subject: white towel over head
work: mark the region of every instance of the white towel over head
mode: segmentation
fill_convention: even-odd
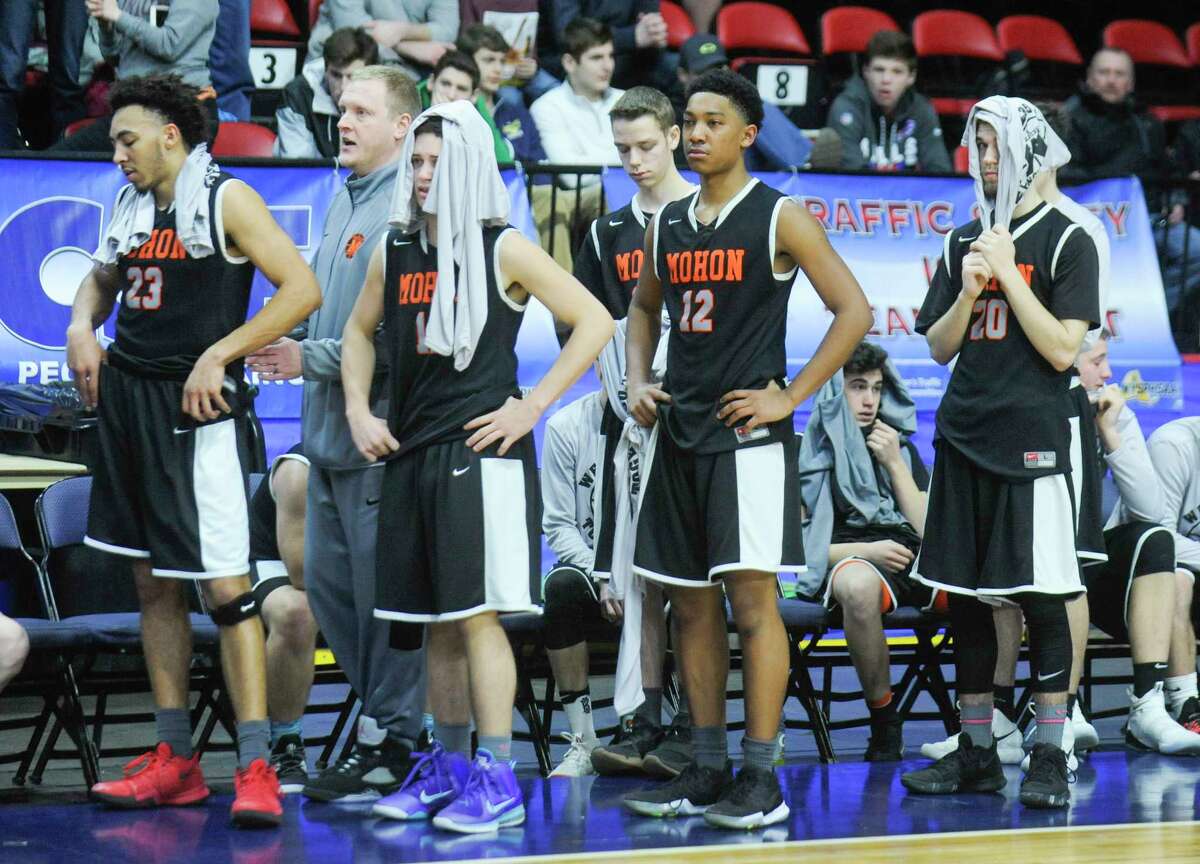
[[[1050,127],[1041,111],[1026,99],[996,95],[975,103],[968,117],[962,141],[969,151],[969,171],[975,182],[976,199],[980,207],[982,229],[987,230],[994,225],[1008,228],[1014,211],[1039,173],[1060,167],[1070,161],[1070,152],[1062,140]],[[977,125],[981,120],[996,129],[999,156],[997,192],[994,200],[985,197],[976,137]]]
[[[507,224],[511,199],[497,169],[492,132],[472,103],[461,100],[430,107],[414,120],[406,138],[398,172],[389,224],[409,233],[419,230],[427,213],[437,217],[439,288],[453,285],[453,290],[435,290],[425,336],[427,348],[444,356],[453,356],[455,369],[464,370],[470,363],[487,319],[487,266],[483,246],[482,227]],[[426,201],[419,206],[414,198],[413,149],[422,124],[434,116],[442,119],[442,146]]]

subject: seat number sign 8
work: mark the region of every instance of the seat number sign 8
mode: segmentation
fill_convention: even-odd
[[[759,65],[757,69],[756,86],[762,99],[777,105],[792,106],[805,105],[807,100],[808,78],[809,68],[804,65]]]

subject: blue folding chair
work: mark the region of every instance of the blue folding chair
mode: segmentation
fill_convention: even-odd
[[[42,707],[38,715],[31,717],[14,717],[0,720],[0,731],[31,728],[32,732],[26,747],[18,753],[0,755],[0,763],[19,762],[13,783],[23,786],[51,718],[59,729],[65,729],[76,747],[71,751],[56,751],[51,740],[43,758],[79,758],[86,784],[90,785],[98,781],[98,761],[86,728],[71,660],[89,649],[92,641],[90,631],[79,625],[31,615],[14,618],[29,637],[30,653],[25,669],[9,687],[7,694],[41,696]],[[7,499],[0,495],[0,553],[6,561],[1,578],[16,580],[15,571],[24,570],[36,581],[38,571],[35,563],[24,548],[14,513]],[[46,610],[18,609],[25,613]]]
[[[85,666],[78,675],[83,692],[96,697],[96,709],[89,719],[93,722],[92,738],[100,756],[129,756],[142,754],[144,747],[102,748],[104,724],[116,722],[151,722],[154,716],[147,712],[113,714],[107,711],[107,698],[114,693],[144,693],[150,686],[143,669],[104,668],[123,664],[111,662],[112,656],[142,654],[140,618],[131,574],[120,574],[127,582],[114,581],[103,593],[87,590],[90,586],[79,580],[78,567],[72,567],[71,555],[80,553],[87,527],[92,485],[92,477],[72,477],[49,486],[34,504],[44,552],[39,567],[39,585],[51,619],[84,627],[93,637]],[[216,657],[219,643],[217,628],[208,616],[195,611],[190,616],[194,649],[206,662],[192,674],[191,688],[200,692],[200,700],[192,711],[193,727],[203,727],[210,735],[212,724],[203,724],[205,712],[212,710],[227,729],[233,730],[232,712],[220,697],[220,665]],[[199,611],[198,591],[192,605]],[[91,571],[83,577],[89,581],[95,577]],[[88,554],[103,555],[90,549]],[[59,731],[57,723],[52,736]]]

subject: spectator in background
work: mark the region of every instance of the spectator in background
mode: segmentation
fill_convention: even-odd
[[[764,119],[758,130],[755,141],[745,153],[747,171],[777,171],[804,166],[809,160],[814,146],[775,104],[763,101]],[[709,70],[728,66],[729,61],[722,47],[713,35],[704,33],[696,35],[687,40],[681,48],[677,75],[681,94],[696,77]],[[677,122],[682,127],[684,104],[682,94],[673,100]],[[685,145],[674,151],[677,167],[686,168]]]
[[[438,62],[432,75],[417,86],[423,109],[457,100],[472,101],[492,132],[494,152],[498,163],[512,161],[507,143],[502,138],[496,128],[484,99],[478,92],[480,83],[480,70],[470,55],[457,49],[446,52]]]
[[[565,46],[562,61],[567,80],[537,100],[530,108],[549,160],[553,163],[619,165],[608,114],[624,91],[611,86],[614,65],[612,32],[607,25],[589,18],[576,18],[565,28]],[[600,177],[593,175],[580,178],[580,185],[597,184]]]
[[[548,0],[554,35],[559,53],[564,55],[569,51],[568,27],[581,16],[605,24],[611,30],[615,66],[612,78],[616,85],[623,88],[645,83],[669,93],[676,85],[674,72],[679,59],[667,49],[667,25],[660,12],[659,0]],[[550,57],[545,57],[545,64],[551,73],[558,74]],[[564,62],[561,71],[567,73]]]
[[[210,0],[173,0],[162,19],[152,20],[150,10],[145,18],[137,14],[145,5],[143,0],[85,0],[88,14],[100,22],[100,46],[106,61],[115,67],[118,80],[139,76],[167,73],[177,74],[187,84],[199,88],[201,102],[208,119],[208,144],[215,138],[218,122],[217,105],[209,68],[209,52],[216,28],[218,5]],[[109,136],[111,115],[98,120],[49,149],[62,151],[111,153],[113,149]]]
[[[561,59],[567,80],[538,99],[529,109],[551,164],[620,165],[613,137],[609,113],[624,91],[610,87],[614,65],[612,32],[606,24],[587,18],[576,18],[565,28],[564,39],[567,47]],[[583,232],[601,212],[601,187],[599,174],[579,175],[559,175],[559,185],[577,190],[574,195],[559,193],[555,197],[551,254],[564,269],[572,269],[571,250],[577,247]],[[559,222],[564,219],[570,238],[565,247],[559,241]]]
[[[486,112],[483,116],[491,123],[505,143],[506,158],[497,157],[500,164],[517,161],[527,165],[547,160],[536,125],[517,89],[503,87],[505,58],[509,50],[509,44],[497,29],[488,25],[475,23],[464,28],[457,41],[457,49],[473,59],[479,70],[479,99]]]
[[[251,119],[251,95],[256,87],[249,61],[251,42],[250,18],[251,0],[219,0],[219,10],[216,29],[209,53],[209,63],[219,111],[225,115],[224,119],[245,122]],[[149,5],[155,0],[141,0]]]
[[[382,62],[399,64],[416,81],[426,76],[455,39],[459,28],[458,0],[326,0],[321,5],[319,17],[313,28],[308,45],[309,57],[320,56],[324,42],[334,30],[346,27],[362,27],[378,43]]]
[[[338,105],[343,89],[357,70],[378,63],[378,45],[363,29],[343,28],[334,32],[324,44],[322,57],[316,57],[305,63],[301,73],[284,88],[282,106],[276,111],[277,131],[275,155],[285,158],[333,158],[338,155],[340,144],[338,121],[341,113]]]
[[[842,142],[841,168],[866,169],[888,172],[917,170],[943,172],[952,171],[937,114],[929,100],[913,89],[917,72],[917,56],[911,38],[902,32],[879,31],[869,40],[862,78],[852,77],[830,108],[828,126],[836,130]]]
[[[554,47],[555,41],[544,23],[548,16],[539,14],[539,0],[460,0],[460,37],[473,25],[482,24],[493,28],[500,33],[509,47],[505,49],[504,78],[510,81],[512,90],[517,94],[523,93],[526,99],[531,102],[559,84],[560,80],[539,66],[537,48],[539,41]]]
[[[1135,174],[1147,177],[1147,206],[1152,215],[1158,213],[1164,218],[1154,233],[1162,265],[1162,276],[1167,307],[1171,314],[1180,309],[1185,298],[1190,301],[1200,285],[1200,231],[1188,224],[1185,218],[1185,193],[1166,195],[1154,189],[1154,181],[1174,168],[1167,154],[1165,132],[1162,123],[1137,102],[1134,91],[1135,80],[1133,59],[1121,49],[1103,48],[1092,57],[1082,89],[1064,104],[1062,111],[1066,119],[1065,142],[1071,151],[1071,161],[1058,172],[1063,179],[1089,179],[1097,177]],[[1188,256],[1185,281],[1185,249]]]
[[[24,87],[29,48],[37,22],[37,10],[40,4],[45,6],[50,81],[53,94],[52,110],[54,136],[59,136],[68,124],[84,116],[83,90],[80,84],[80,58],[88,22],[87,10],[79,0],[3,0],[0,4],[0,149],[18,149],[24,146],[24,139],[18,127],[18,98]]]

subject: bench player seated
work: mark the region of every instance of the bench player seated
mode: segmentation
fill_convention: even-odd
[[[866,761],[899,761],[903,755],[901,719],[897,716],[890,684],[890,658],[881,616],[901,606],[929,607],[934,591],[908,578],[924,529],[928,474],[909,436],[915,431],[915,407],[904,384],[882,347],[866,340],[856,348],[844,368],[819,393],[800,448],[801,493],[805,506],[804,540],[807,571],[799,578],[815,592],[820,592],[826,608],[840,608],[847,643],[870,713],[871,734],[865,756]]]
[[[1154,431],[1148,441],[1149,453],[1164,493],[1164,511],[1162,524],[1174,532],[1177,572],[1175,615],[1171,625],[1171,653],[1164,690],[1168,712],[1190,731],[1200,733],[1200,700],[1197,689],[1195,622],[1199,611],[1194,599],[1195,574],[1200,571],[1200,418],[1188,417],[1171,421]]]
[[[253,589],[266,629],[267,697],[271,731],[271,761],[284,793],[300,793],[308,779],[301,719],[310,694],[314,672],[313,657],[318,629],[304,589],[304,547],[309,462],[299,443],[277,457],[250,501],[251,559]]]

